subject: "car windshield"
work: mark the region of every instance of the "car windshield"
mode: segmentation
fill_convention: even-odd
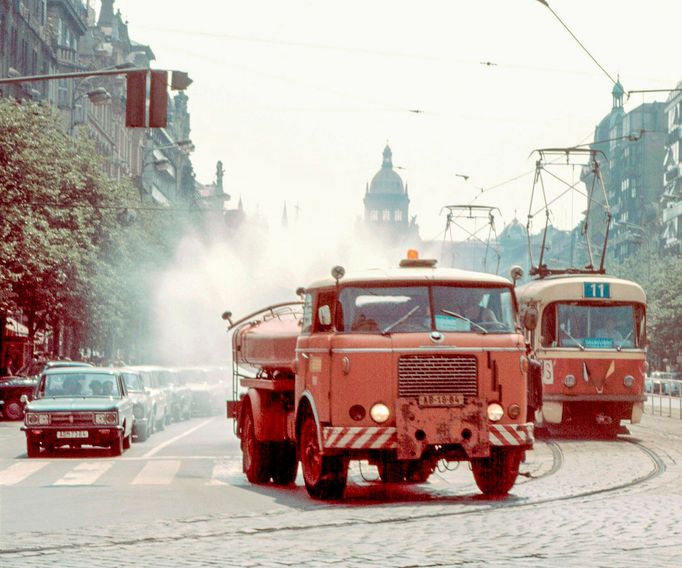
[[[493,332],[509,333],[514,330],[515,313],[513,299],[510,289],[505,287],[461,286],[440,284],[429,286],[362,287],[346,287],[341,291],[339,299],[341,313],[337,325],[340,331],[359,333],[390,333],[442,331],[488,333]]]
[[[112,375],[97,373],[72,373],[66,374],[53,373],[45,375],[40,387],[39,397],[56,397],[61,398],[72,397],[121,397],[116,377]]]
[[[125,373],[124,371],[123,376],[128,392],[144,392],[144,385],[142,380],[140,376],[134,373]]]

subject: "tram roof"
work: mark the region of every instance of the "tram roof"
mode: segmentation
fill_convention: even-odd
[[[535,300],[542,300],[544,304],[551,301],[566,300],[578,300],[629,301],[646,303],[646,295],[642,287],[635,282],[602,274],[562,274],[531,281],[516,288],[516,294],[520,301]],[[584,295],[585,284],[609,284],[610,292],[608,297],[595,297],[591,298]]]

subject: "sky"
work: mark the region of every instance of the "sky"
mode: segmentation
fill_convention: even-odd
[[[388,141],[396,170],[408,186],[411,216],[416,214],[422,240],[446,241],[444,206],[470,203],[500,208],[496,231],[516,218],[525,225],[530,201],[537,148],[571,146],[592,141],[596,124],[611,111],[613,79],[619,76],[625,90],[672,89],[682,78],[676,46],[682,9],[680,0],[547,0],[551,8],[597,60],[598,66],[539,0],[386,0],[331,2],[324,0],[258,0],[240,1],[116,0],[133,40],[150,46],[156,57],[153,68],[187,71],[194,81],[188,90],[194,167],[200,183],[213,183],[218,160],[225,166],[224,186],[234,208],[241,197],[247,214],[266,220],[267,232],[260,223],[249,223],[247,232],[234,242],[209,242],[187,235],[172,266],[160,276],[155,301],[159,311],[157,337],[165,363],[229,358],[229,346],[219,314],[230,309],[237,318],[271,303],[295,299],[294,290],[328,274],[332,265],[343,264],[348,270],[387,265],[385,253],[359,243],[353,230],[357,219],[362,218],[365,187],[381,166],[383,149]],[[553,211],[555,226],[573,227],[585,205],[574,196]],[[625,101],[625,111],[668,95],[634,94]],[[561,173],[570,184],[579,180],[579,167]],[[289,228],[279,226],[285,201],[288,209]],[[468,225],[469,232],[486,228]]]
[[[380,168],[383,148],[389,142],[397,171],[408,185],[411,215],[417,215],[422,239],[442,239],[445,222],[443,205],[470,203],[500,207],[504,224],[516,217],[524,223],[528,212],[535,148],[568,146],[591,141],[595,126],[611,109],[611,77],[619,77],[626,90],[673,88],[682,77],[675,48],[682,8],[679,0],[548,0],[549,5],[606,71],[602,71],[546,6],[537,0],[385,0],[333,2],[321,0],[259,0],[241,1],[117,0],[114,5],[128,22],[131,39],[152,46],[156,68],[185,70],[194,81],[188,91],[196,176],[203,183],[213,182],[218,159],[225,165],[225,190],[248,210],[278,221],[286,200],[290,216],[297,205],[302,222],[313,217],[346,224],[363,215],[364,188]],[[665,99],[666,95],[634,94],[625,103],[626,112],[645,102]],[[570,213],[557,214],[557,225],[571,225]]]

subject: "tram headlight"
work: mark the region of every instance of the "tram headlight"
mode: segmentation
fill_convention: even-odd
[[[504,409],[500,404],[496,403],[490,403],[487,408],[487,415],[489,420],[493,422],[499,421],[504,415]]]
[[[571,374],[569,374],[565,376],[564,381],[564,385],[569,388],[571,388],[575,386],[577,381],[576,380],[575,376]]]
[[[370,416],[375,422],[380,423],[384,423],[389,419],[390,415],[390,410],[385,404],[381,403],[376,403],[371,407],[370,412]]]
[[[635,381],[634,377],[631,375],[626,375],[623,380],[624,384],[625,387],[630,388],[634,385]]]

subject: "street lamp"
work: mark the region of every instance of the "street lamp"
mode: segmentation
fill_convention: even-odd
[[[104,87],[100,86],[94,88],[88,91],[80,91],[81,85],[85,82],[94,79],[97,75],[83,77],[75,84],[72,91],[72,98],[70,112],[71,112],[69,130],[69,134],[73,135],[77,123],[75,117],[76,104],[82,99],[87,96],[90,103],[97,106],[109,103],[112,99],[111,95]],[[124,62],[93,71],[93,73],[98,73],[103,71],[118,70],[123,70],[137,67],[134,63],[128,62]]]

